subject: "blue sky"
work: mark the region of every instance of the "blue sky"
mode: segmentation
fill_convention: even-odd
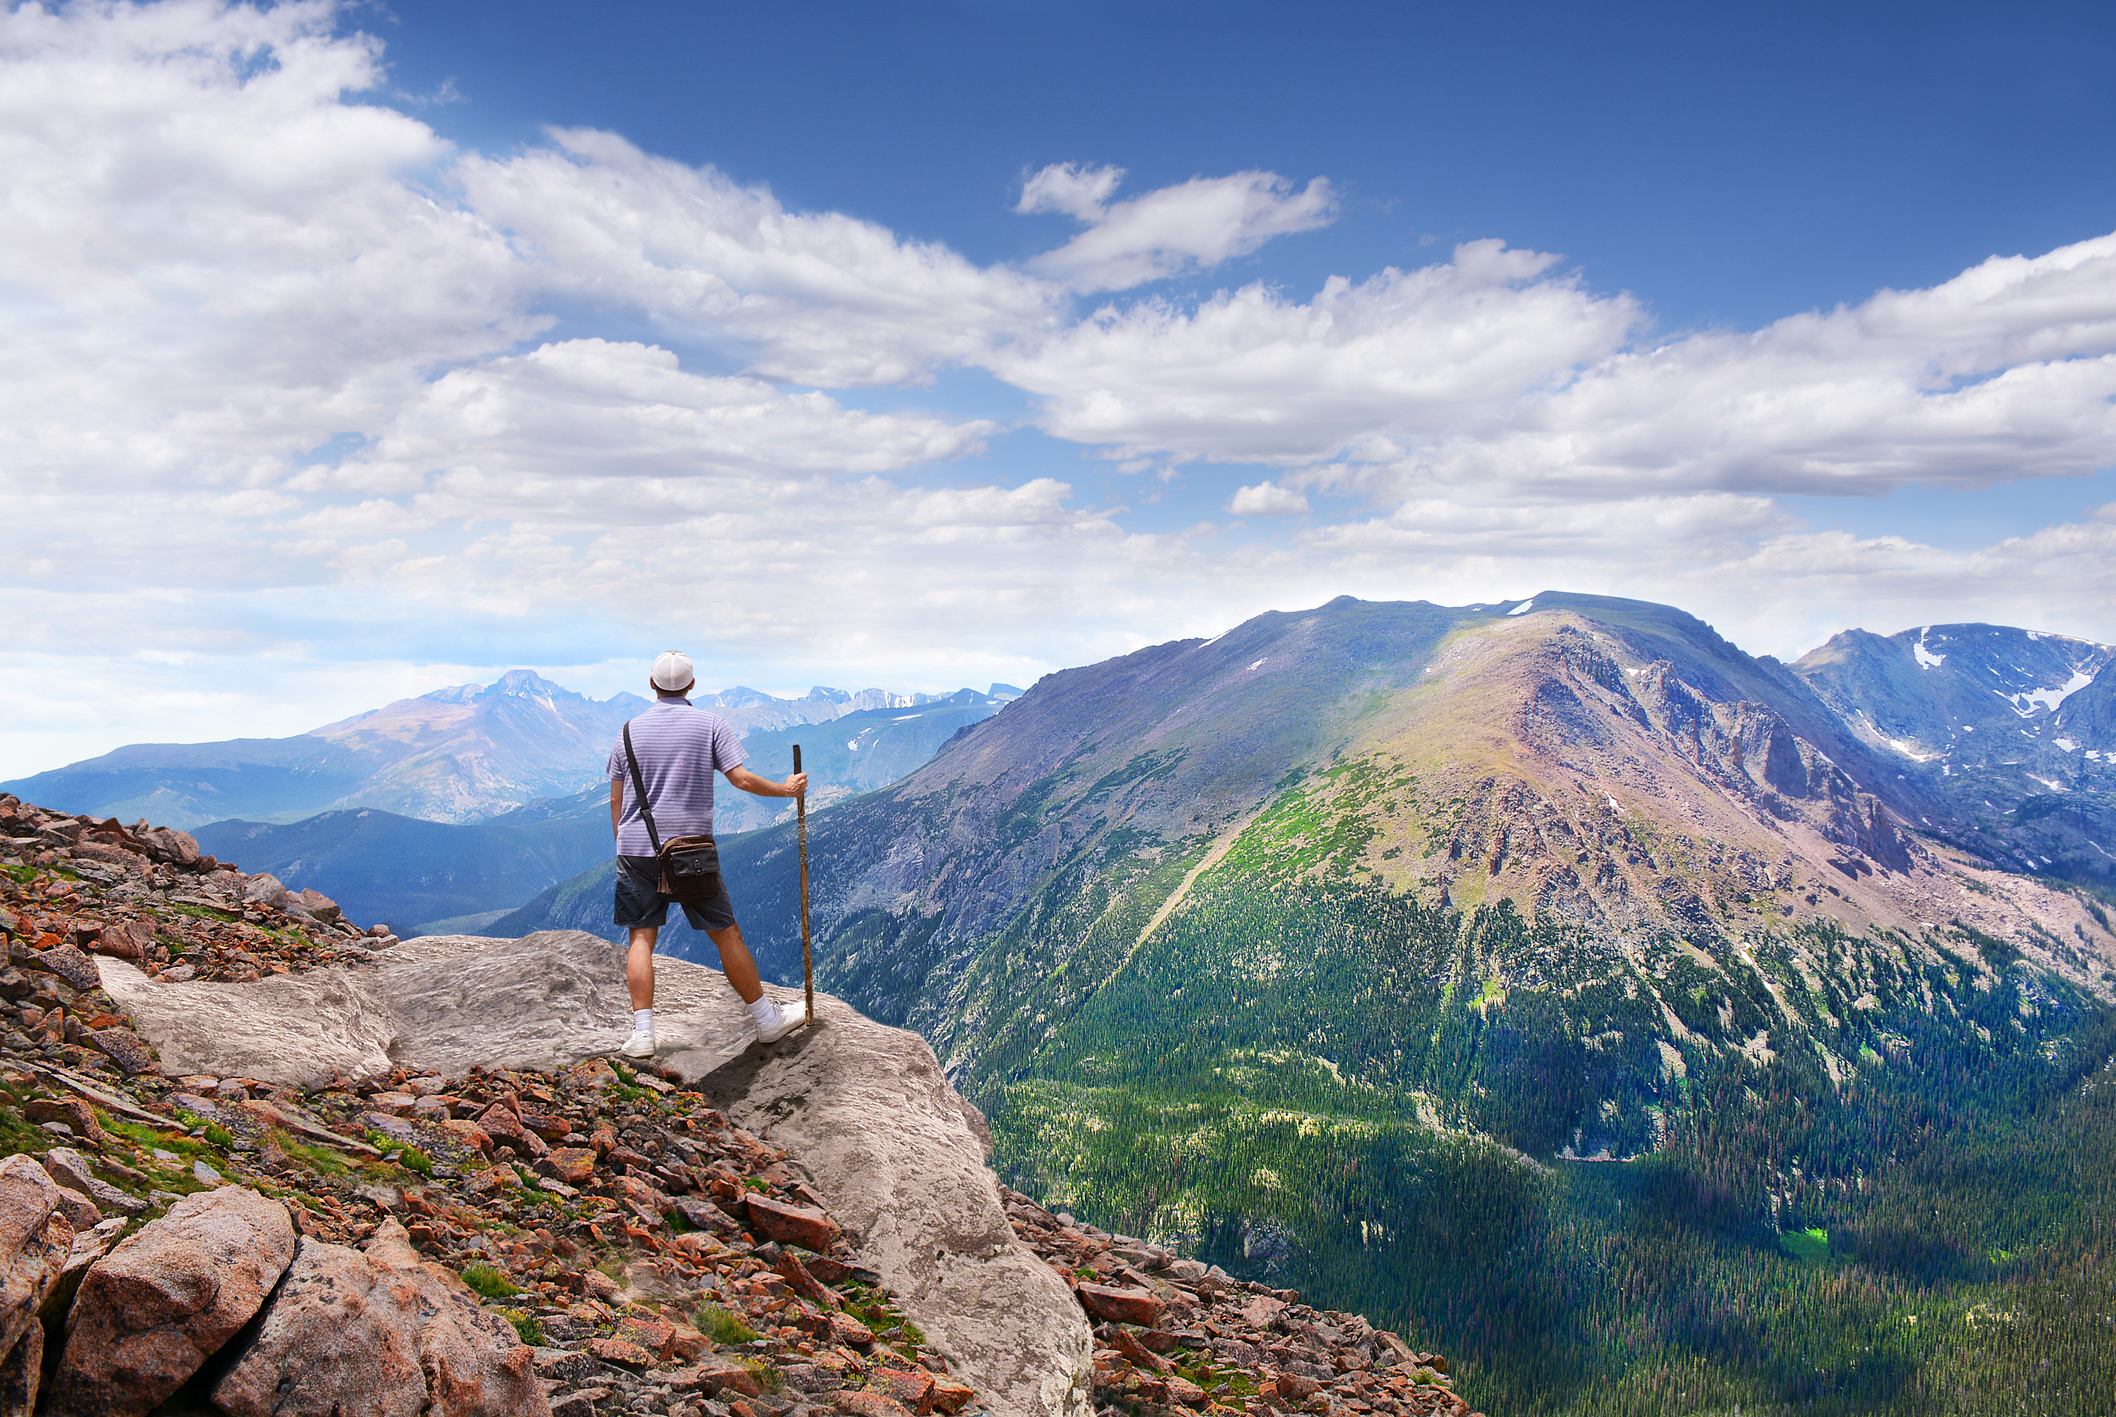
[[[0,436],[12,577],[0,776],[35,771],[128,741],[293,732],[396,697],[526,664],[595,694],[634,685],[640,656],[683,642],[717,683],[943,688],[1039,673],[1339,594],[1482,602],[1558,586],[1680,603],[1754,651],[1795,655],[1838,629],[1978,618],[2116,640],[2116,14],[2107,7],[1046,4],[297,4],[264,9],[180,3],[9,8],[0,17],[0,236],[7,384]]]

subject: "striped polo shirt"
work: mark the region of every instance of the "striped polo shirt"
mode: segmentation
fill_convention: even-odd
[[[741,765],[747,755],[734,729],[727,721],[680,698],[664,698],[630,722],[631,738],[662,842],[680,836],[710,834],[713,828],[715,775]],[[616,855],[650,857],[654,852],[631,781],[622,732],[612,746],[607,768],[610,780],[623,783],[623,808],[616,840]]]

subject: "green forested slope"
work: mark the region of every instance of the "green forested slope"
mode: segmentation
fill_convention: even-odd
[[[2098,1275],[2116,1166],[2116,1090],[2104,1065],[2116,1041],[2102,1005],[1990,937],[1935,931],[1925,961],[1901,939],[1813,929],[1722,967],[1673,937],[1628,956],[1547,917],[1529,921],[1506,903],[1468,915],[1424,907],[1350,878],[1356,823],[1303,834],[1305,797],[1294,791],[1195,885],[1189,901],[1079,1008],[1034,1041],[992,1050],[969,1070],[972,1096],[989,1110],[1003,1170],[1053,1203],[1402,1324],[1477,1360],[1468,1389],[1486,1410],[1512,1412],[1801,1411],[2092,1411],[2116,1401],[2116,1369],[2105,1349],[2111,1291]],[[1762,1030],[1782,1040],[1768,1060],[1741,1051]],[[1664,1007],[1689,1031],[1664,1058]],[[1564,1152],[1639,1157],[1625,1164],[1558,1160]],[[1316,858],[1315,837],[1336,842],[1341,868]]]

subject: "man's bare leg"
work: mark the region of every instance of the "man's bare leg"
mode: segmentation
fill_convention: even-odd
[[[723,972],[744,1003],[752,1003],[763,996],[760,973],[737,925],[705,932],[719,951]],[[626,977],[633,1008],[641,1011],[653,1007],[655,987],[653,953],[659,930],[654,927],[633,927],[630,931],[626,970]]]
[[[743,937],[738,923],[722,929],[705,931],[718,950],[723,971],[731,985],[747,1005],[763,997],[760,974]],[[651,998],[652,979],[650,963],[648,969],[648,997]],[[637,1003],[638,993],[634,990],[635,1007],[648,1007]]]
[[[658,927],[631,927],[626,966],[626,978],[634,1011],[649,1009],[653,1006],[655,983],[653,953],[658,934]]]

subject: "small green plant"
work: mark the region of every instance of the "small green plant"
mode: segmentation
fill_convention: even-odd
[[[737,1316],[720,1306],[708,1304],[700,1306],[695,1315],[696,1327],[719,1346],[734,1346],[755,1341],[761,1337]]]
[[[769,1188],[768,1183],[757,1177],[752,1176],[743,1178],[743,1185],[752,1191],[761,1193],[767,1192]]]
[[[236,1140],[235,1136],[225,1128],[215,1123],[207,1122],[204,1126],[204,1138],[210,1145],[224,1152],[234,1147]]]
[[[749,1371],[766,1393],[775,1395],[784,1391],[784,1379],[777,1367],[756,1358],[745,1358],[736,1360]]]
[[[435,1168],[432,1158],[418,1148],[406,1144],[398,1157],[398,1163],[406,1169],[424,1176],[430,1176]]]
[[[522,1343],[534,1347],[543,1347],[547,1345],[547,1339],[535,1317],[523,1310],[512,1309],[504,1311],[504,1315],[515,1330]]]
[[[488,1299],[513,1297],[523,1292],[508,1276],[497,1268],[483,1261],[473,1261],[462,1270],[461,1277],[467,1285],[481,1296]]]

